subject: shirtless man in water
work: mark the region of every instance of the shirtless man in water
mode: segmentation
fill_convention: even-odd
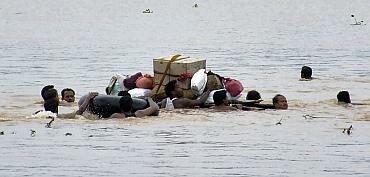
[[[126,95],[124,97],[123,95],[119,101],[121,112],[112,114],[109,118],[118,118],[137,117],[142,117],[152,115],[158,115],[159,108],[157,104],[151,99],[153,98],[148,98],[149,107],[142,110],[138,110],[134,112],[133,111],[133,106],[132,108],[133,101],[131,97],[132,96]]]
[[[61,91],[61,96],[62,96],[61,100],[67,102],[67,103],[71,103],[75,102],[75,91],[73,89],[69,88],[66,88]]]
[[[337,94],[337,98],[338,104],[349,105],[370,105],[369,103],[353,103],[351,100],[351,99],[350,95],[348,91],[341,91]]]
[[[89,93],[89,94],[83,103],[80,105],[78,110],[72,113],[63,114],[59,114],[58,111],[58,107],[60,104],[60,103],[57,90],[55,89],[53,85],[46,85],[41,91],[41,95],[44,100],[44,110],[46,111],[50,111],[54,113],[56,113],[59,118],[75,118],[75,115],[80,115],[86,110],[91,99],[98,95],[98,93],[94,92]]]
[[[303,66],[301,69],[301,76],[300,81],[312,81],[310,80],[314,79],[316,78],[312,77],[312,68],[308,66]]]
[[[275,107],[275,109],[281,109],[285,110],[288,109],[288,103],[286,99],[283,95],[282,95],[279,94],[275,95],[273,99],[272,98],[273,104]]]
[[[238,108],[232,107],[229,105],[229,101],[227,97],[226,92],[225,90],[219,90],[221,91],[216,91],[213,96],[213,98],[215,106],[213,107],[215,110],[222,111],[232,111],[239,110]]]

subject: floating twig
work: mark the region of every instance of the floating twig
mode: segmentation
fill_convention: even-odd
[[[30,130],[31,132],[30,136],[31,134],[31,137],[34,137],[36,135],[36,131],[32,129]]]
[[[68,132],[64,134],[66,135],[64,136],[71,136],[73,134]]]
[[[50,122],[49,122],[44,126],[47,128],[51,128],[51,124],[54,120],[54,117],[50,116],[47,118],[51,118]]]
[[[344,128],[342,133],[347,133],[349,136],[352,132],[353,127],[351,124],[349,128]]]
[[[306,114],[301,117],[304,117],[306,119],[322,118],[335,118],[337,117],[323,116],[315,116],[307,114]]]
[[[282,118],[279,120],[280,121],[275,124],[277,125],[281,125],[282,124],[281,120],[282,122]]]

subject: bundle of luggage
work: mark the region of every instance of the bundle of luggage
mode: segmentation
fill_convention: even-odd
[[[244,88],[241,82],[235,79],[226,78],[210,71],[206,72],[206,60],[192,58],[180,55],[174,55],[169,57],[164,57],[153,59],[154,76],[147,74],[143,74],[139,72],[132,75],[125,75],[117,74],[113,76],[106,90],[108,95],[118,95],[122,91],[127,91],[133,97],[142,98],[147,97],[151,97],[158,101],[166,98],[164,89],[168,82],[172,80],[177,80],[180,88],[182,88],[184,97],[191,99],[195,99],[207,89],[206,87],[212,85],[212,87],[217,89],[210,93],[207,103],[213,103],[213,92],[223,89],[227,91],[229,100],[235,100],[239,98]]]

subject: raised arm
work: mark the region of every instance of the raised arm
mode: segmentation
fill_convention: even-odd
[[[78,115],[82,115],[82,114],[87,108],[89,104],[94,97],[98,95],[98,93],[96,92],[90,92],[84,101],[79,107],[79,110],[76,111],[77,116]]]
[[[201,97],[195,100],[192,100],[188,99],[189,101],[188,106],[185,107],[190,107],[199,106],[205,103],[205,102],[208,98],[211,91],[209,90],[208,90],[203,93],[201,94],[203,95],[199,96]]]

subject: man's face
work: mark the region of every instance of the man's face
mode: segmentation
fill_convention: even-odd
[[[276,109],[288,109],[288,104],[286,98],[283,96],[278,96],[277,103],[274,104]]]
[[[64,97],[61,99],[66,101],[69,102],[74,102],[75,100],[75,96],[73,92],[71,91],[65,91],[64,93]]]

